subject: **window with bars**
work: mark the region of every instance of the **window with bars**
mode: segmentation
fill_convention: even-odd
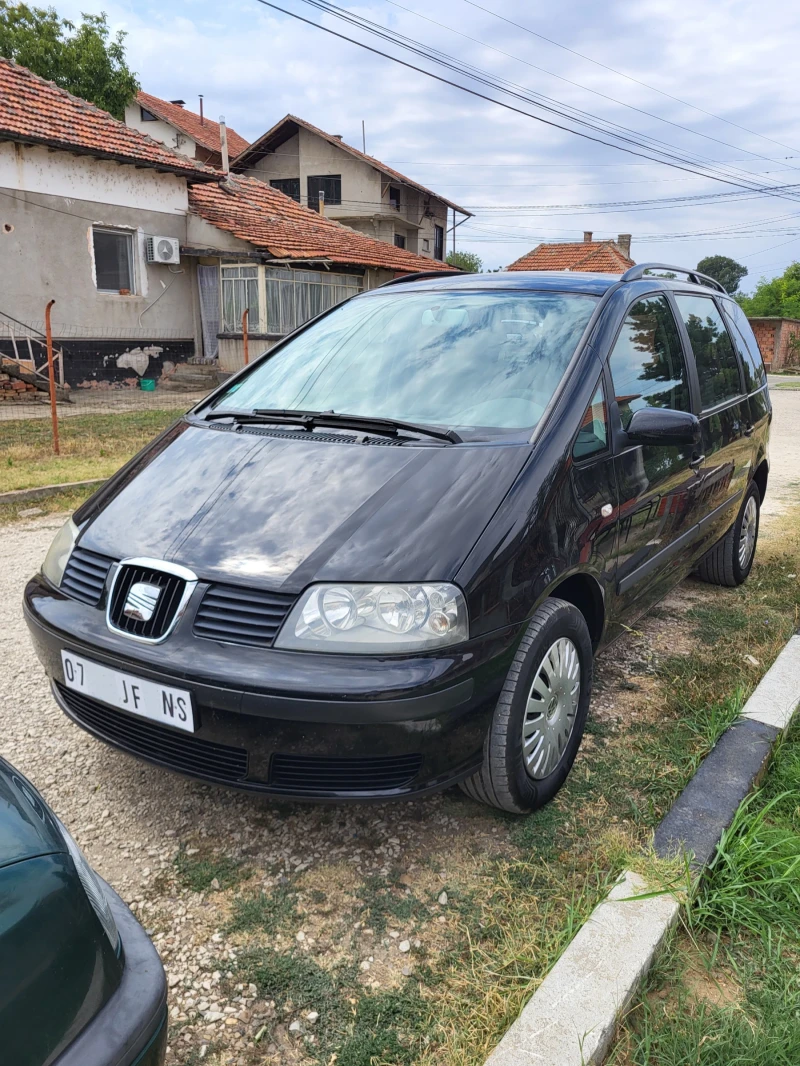
[[[259,272],[261,268],[257,265],[223,265],[221,269],[222,304],[222,332],[241,332],[243,311],[248,308],[248,332],[257,332],[261,331]]]
[[[275,334],[287,334],[310,319],[361,291],[362,279],[359,275],[337,274],[327,272],[271,267],[261,265],[223,264],[221,268],[222,298],[222,331],[228,333],[241,333],[243,308],[249,307],[248,331]]]
[[[361,278],[353,275],[332,274],[325,272],[272,268],[265,268],[265,277],[268,331],[272,333],[287,333],[312,318],[361,291]]]

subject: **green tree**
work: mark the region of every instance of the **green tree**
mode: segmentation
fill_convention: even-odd
[[[474,253],[462,251],[448,253],[446,260],[447,264],[470,273],[480,273],[482,269],[482,260]]]
[[[119,119],[123,119],[125,106],[134,98],[139,86],[136,75],[127,66],[124,44],[126,34],[122,30],[111,38],[106,14],[83,14],[80,26],[60,17],[54,8],[46,9],[0,0],[0,56],[11,59],[74,94],[94,103]]]
[[[748,269],[731,258],[721,255],[713,255],[701,259],[697,265],[697,270],[708,275],[721,283],[727,293],[732,294],[736,292],[740,282],[748,273]]]
[[[737,299],[748,317],[783,317],[800,319],[800,262],[796,262],[787,267],[783,275],[770,280],[762,278],[751,297],[739,295]]]

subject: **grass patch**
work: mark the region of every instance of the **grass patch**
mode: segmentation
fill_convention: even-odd
[[[99,486],[94,486],[83,489],[58,491],[41,499],[31,500],[0,504],[0,527],[20,520],[20,512],[35,508],[38,513],[37,518],[52,514],[63,514],[64,520],[78,508]],[[23,520],[28,520],[23,516]]]
[[[145,410],[112,414],[71,415],[59,421],[60,456],[53,455],[51,426],[48,418],[33,418],[0,421],[0,492],[77,481],[108,477],[160,432],[174,421],[179,413],[175,410]]]
[[[763,787],[741,806],[731,827],[724,835],[714,861],[687,914],[685,931],[666,960],[651,976],[645,993],[630,1013],[610,1063],[616,1066],[732,1066],[793,1066],[800,1061],[800,930],[797,919],[800,908],[800,727],[795,727],[786,741],[779,746]],[[719,989],[733,977],[738,994],[731,1002],[720,1002]],[[686,960],[700,956],[705,971],[699,981]]]
[[[232,905],[232,915],[227,927],[229,932],[246,932],[258,930],[268,934],[272,934],[297,917],[296,902],[298,893],[288,885],[280,885],[270,891],[259,890],[255,892],[247,893],[234,898]]]
[[[392,918],[396,924],[403,924],[414,917],[422,921],[429,915],[429,908],[399,883],[400,871],[394,871],[388,881],[381,877],[367,877],[357,889],[357,895],[360,901],[359,914],[365,924],[373,928],[377,935],[384,934]]]
[[[221,889],[228,888],[236,884],[246,876],[248,872],[242,863],[225,856],[191,856],[182,848],[173,861],[178,878],[185,887],[194,892],[203,892],[212,887],[212,882],[217,881]]]

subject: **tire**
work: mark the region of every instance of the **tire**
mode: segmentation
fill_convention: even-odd
[[[725,535],[704,557],[697,568],[696,573],[701,580],[721,586],[734,587],[742,584],[747,578],[752,567],[756,549],[760,516],[760,493],[756,483],[751,483],[747,490],[735,522]],[[749,534],[746,546],[745,539]]]
[[[584,617],[574,605],[556,598],[549,598],[536,610],[521,641],[505,680],[485,741],[483,766],[459,786],[468,796],[487,805],[516,814],[527,814],[541,807],[553,798],[568,776],[582,739],[591,695],[593,656],[590,634]],[[551,685],[546,685],[540,672],[543,666],[547,675]],[[523,742],[523,726],[528,731],[527,750]],[[579,683],[577,694],[573,690],[576,675]]]

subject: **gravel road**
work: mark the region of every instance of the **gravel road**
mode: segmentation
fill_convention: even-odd
[[[240,986],[222,995],[224,961],[235,950],[222,931],[227,917],[215,903],[215,884],[198,894],[176,879],[174,861],[180,847],[186,856],[220,853],[279,878],[345,867],[357,876],[386,875],[391,868],[445,880],[448,868],[466,854],[485,854],[502,847],[502,829],[493,815],[470,803],[439,795],[416,803],[363,807],[290,807],[196,783],[142,764],[99,743],[69,722],[56,706],[30,644],[20,607],[23,585],[39,565],[64,516],[31,517],[4,528],[6,562],[0,577],[0,641],[5,665],[0,676],[0,734],[3,754],[34,782],[72,832],[96,869],[122,894],[154,937],[169,974],[171,1019],[187,1026],[174,1034],[167,1062],[183,1062],[189,1049],[204,1058],[203,1048],[224,1045],[231,1062],[250,1062],[246,1051],[260,1025],[270,1020],[271,1005],[254,1000],[255,986]],[[772,470],[764,523],[800,496],[800,392],[774,393],[775,418],[771,446]],[[368,980],[377,988],[401,967],[419,946],[399,935],[367,959]],[[613,702],[614,690],[601,687],[592,710],[601,715]],[[602,660],[600,675],[626,656],[624,640]]]

